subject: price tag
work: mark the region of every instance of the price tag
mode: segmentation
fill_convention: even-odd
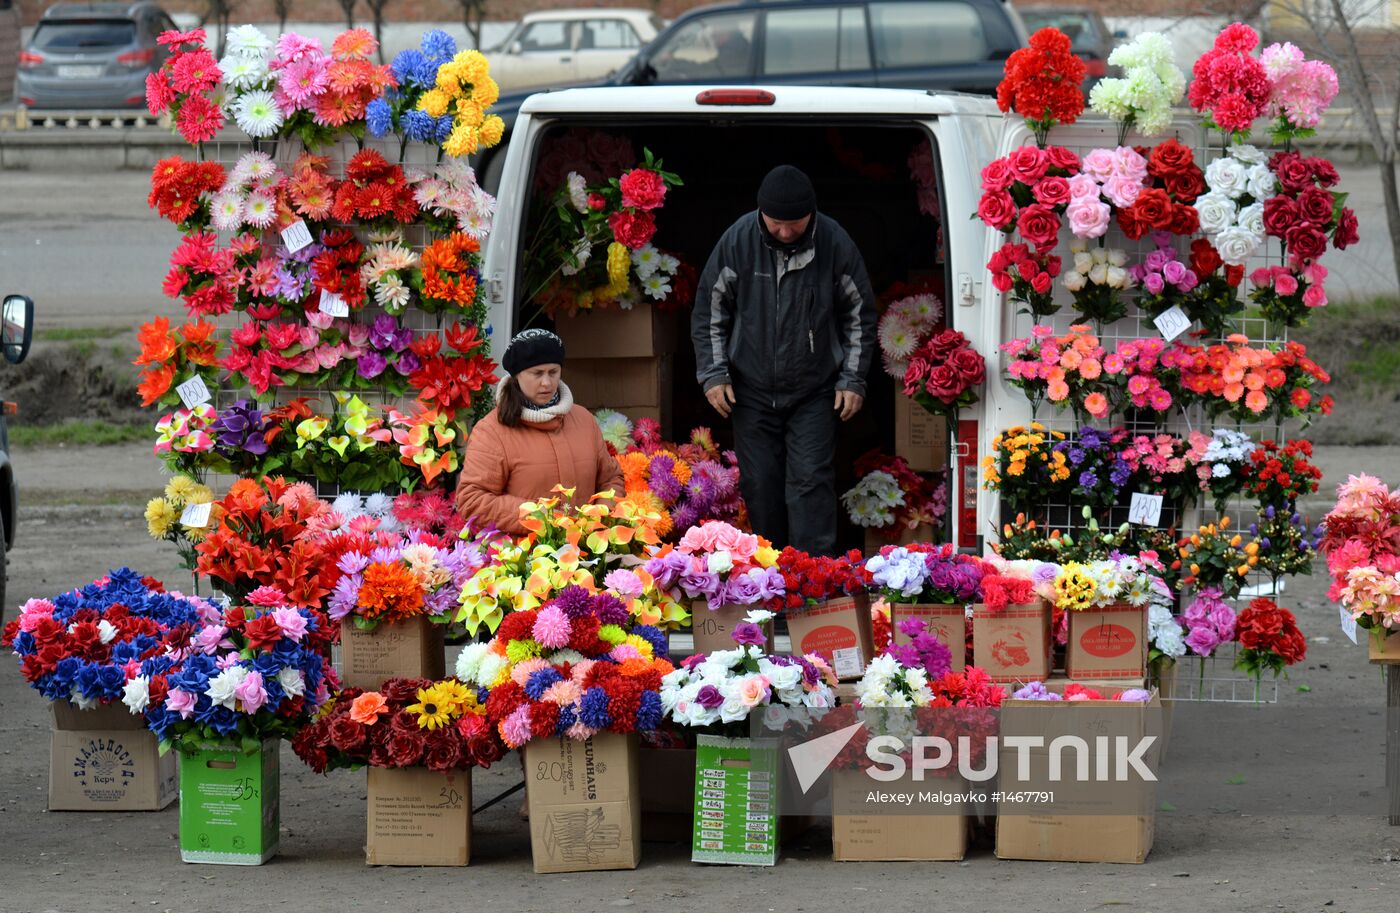
[[[1163,495],[1154,495],[1135,492],[1131,498],[1129,520],[1132,524],[1154,527],[1159,525],[1163,499]]]
[[[1173,306],[1155,318],[1154,323],[1166,341],[1170,342],[1190,328],[1192,322],[1178,306]]]
[[[833,650],[833,667],[838,677],[852,677],[860,675],[864,671],[861,662],[861,652],[859,647],[851,647]]]
[[[312,244],[313,239],[307,226],[303,220],[299,220],[281,231],[281,236],[285,245],[291,253],[295,253]]]
[[[193,528],[206,528],[209,524],[211,517],[212,503],[206,502],[187,504],[181,516],[180,521],[182,525]]]
[[[349,317],[349,307],[345,300],[335,293],[327,291],[321,291],[319,307],[320,312],[329,316],[340,318]]]
[[[186,409],[192,409],[211,400],[212,396],[201,376],[196,375],[189,380],[177,386],[176,390]]]
[[[1351,641],[1354,644],[1358,644],[1358,626],[1356,621],[1345,607],[1339,607],[1341,626],[1344,633]]]

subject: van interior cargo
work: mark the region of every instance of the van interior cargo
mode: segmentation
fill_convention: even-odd
[[[694,269],[692,280],[703,269],[717,240],[738,217],[754,209],[757,189],[764,175],[777,164],[793,164],[809,174],[816,188],[819,209],[841,224],[862,252],[875,294],[882,304],[908,293],[909,284],[927,289],[948,305],[941,228],[944,218],[936,187],[936,147],[930,133],[917,127],[856,121],[814,123],[748,118],[714,120],[708,123],[651,121],[620,126],[614,117],[605,128],[585,122],[553,122],[532,151],[529,221],[522,235],[521,251],[527,251],[542,219],[557,218],[550,201],[572,171],[582,174],[592,186],[642,162],[646,149],[685,183],[671,191],[655,217],[658,228],[653,243]],[[698,426],[711,427],[721,447],[732,441],[729,424],[711,409],[695,379],[693,348],[689,331],[690,299],[684,300],[663,332],[674,335],[672,359],[655,361],[648,369],[670,375],[654,379],[665,436],[670,441]],[[885,371],[877,350],[872,363],[864,410],[840,429],[835,460],[838,495],[855,484],[855,461],[872,448],[894,454],[896,383]],[[554,325],[518,279],[516,327]],[[859,547],[862,530],[849,525],[842,510],[841,546]],[[569,351],[570,360],[591,358],[588,351]]]

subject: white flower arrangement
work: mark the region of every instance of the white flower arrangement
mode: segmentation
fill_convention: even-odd
[[[1084,239],[1075,239],[1070,246],[1073,257],[1073,268],[1065,272],[1061,282],[1067,290],[1077,293],[1090,284],[1118,290],[1127,290],[1135,285],[1134,279],[1127,269],[1128,255],[1124,250],[1115,248],[1089,247]]]
[[[1146,32],[1116,49],[1109,55],[1108,64],[1122,68],[1124,75],[1120,78],[1101,79],[1090,92],[1089,103],[1092,109],[1117,121],[1122,125],[1124,135],[1130,126],[1143,136],[1154,136],[1162,133],[1172,124],[1172,107],[1182,101],[1187,83],[1182,71],[1175,63],[1171,43],[1158,32]]]
[[[1231,148],[1230,153],[1210,163],[1203,172],[1208,189],[1195,203],[1202,231],[1212,243],[1226,264],[1242,267],[1264,241],[1263,203],[1277,191],[1276,179],[1268,167],[1262,152],[1253,146],[1242,144]]]
[[[851,489],[842,495],[842,503],[853,523],[864,528],[884,528],[895,524],[895,509],[905,506],[905,496],[897,480],[890,473],[877,470],[866,475]]]
[[[269,68],[268,59],[274,44],[267,35],[252,25],[241,25],[229,31],[226,42],[226,55],[219,63],[226,90],[221,105],[245,133],[254,138],[264,138],[276,135],[283,125],[285,117],[274,96],[275,78]]]

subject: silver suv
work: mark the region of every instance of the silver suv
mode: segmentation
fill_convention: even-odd
[[[162,66],[167,51],[156,44],[156,36],[176,27],[168,14],[152,2],[124,3],[56,4],[45,12],[26,48],[20,53],[16,84],[17,101],[31,108],[100,109],[144,107],[146,75]]]

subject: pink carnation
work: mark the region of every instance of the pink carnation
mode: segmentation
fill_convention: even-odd
[[[551,649],[559,649],[568,645],[571,634],[571,626],[562,609],[555,605],[551,605],[539,610],[532,632],[533,637],[541,646]]]
[[[529,706],[525,705],[517,708],[500,723],[499,729],[501,737],[509,748],[518,748],[529,742],[532,736],[529,711]]]

